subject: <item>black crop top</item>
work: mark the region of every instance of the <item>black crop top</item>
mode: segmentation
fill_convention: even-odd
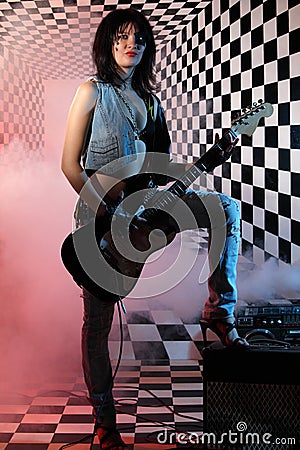
[[[140,134],[140,139],[145,143],[147,152],[158,152],[168,154],[170,153],[170,145],[171,143],[164,114],[159,100],[157,98],[158,104],[156,119],[153,118],[154,102],[153,96],[150,94],[146,102],[147,112],[147,120],[146,125]],[[166,184],[170,181],[166,176],[158,174],[144,173],[129,178],[127,181],[125,195],[127,195],[138,190]]]

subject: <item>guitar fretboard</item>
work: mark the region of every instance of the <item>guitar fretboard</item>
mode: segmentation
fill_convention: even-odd
[[[164,209],[171,207],[175,203],[177,199],[182,197],[186,191],[189,186],[196,181],[196,180],[201,174],[207,170],[207,168],[202,162],[203,157],[199,157],[201,158],[193,164],[189,170],[184,173],[177,181],[172,184],[172,186],[165,191],[163,191],[151,208],[156,209]],[[228,148],[228,141],[224,136],[209,150],[224,151]],[[238,136],[231,128],[228,132],[234,140]],[[153,211],[147,209],[142,216],[146,218],[151,215]]]

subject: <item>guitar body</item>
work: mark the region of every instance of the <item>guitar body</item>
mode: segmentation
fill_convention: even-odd
[[[166,212],[171,205],[184,195],[187,188],[204,172],[210,172],[230,158],[233,151],[232,144],[240,133],[252,136],[261,118],[270,116],[273,112],[273,108],[271,104],[259,101],[242,116],[234,121],[230,130],[210,149],[197,161],[168,189],[162,192],[157,200],[149,206],[146,202],[136,215],[132,217],[128,217],[112,213],[96,219],[69,234],[62,245],[61,255],[64,265],[78,285],[88,290],[91,294],[104,300],[114,302],[125,297],[131,292],[138,280],[149,255],[155,251],[169,244],[174,238],[178,230],[177,225]]]
[[[169,224],[168,215],[160,210],[152,216],[153,221],[164,225],[155,226],[155,230],[149,223],[140,219],[139,223],[132,222],[128,229],[128,236],[118,233],[112,233],[111,224],[112,217],[106,216],[90,222],[69,234],[64,241],[61,248],[61,257],[64,265],[77,284],[86,289],[93,295],[100,298],[104,301],[115,302],[119,297],[124,298],[132,291],[138,280],[149,255],[169,244],[177,234],[174,228]],[[84,267],[85,256],[91,261],[99,276],[95,279]],[[110,268],[110,281],[106,276],[107,264]],[[115,286],[111,284],[115,277]],[[95,242],[90,238],[95,236]],[[157,228],[162,230],[157,232]],[[84,251],[79,250],[84,247]]]
[[[61,248],[61,258],[65,267],[72,276],[74,281],[81,287],[86,289],[93,295],[108,301],[115,302],[116,298],[115,294],[108,292],[90,277],[84,269],[74,245],[74,239],[82,239],[86,240],[86,238],[94,229],[94,223],[91,222],[83,226],[67,236],[64,241]],[[89,251],[88,246],[87,247],[87,251]]]

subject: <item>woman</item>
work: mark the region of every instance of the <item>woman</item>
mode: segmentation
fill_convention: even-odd
[[[144,174],[117,180],[103,173],[97,177],[97,183],[90,183],[90,177],[99,169],[107,164],[124,156],[134,155],[145,150],[152,152],[158,151],[168,155],[170,151],[170,141],[162,107],[157,97],[153,95],[155,84],[154,70],[155,60],[155,45],[152,30],[146,18],[136,10],[131,8],[116,10],[108,14],[99,25],[93,45],[93,58],[98,73],[79,87],[69,112],[62,161],[62,169],[69,182],[81,197],[76,215],[77,225],[82,225],[89,217],[88,211],[93,210],[99,219],[106,214],[108,204],[118,204],[125,197],[138,190],[166,183],[169,178],[154,175]],[[82,350],[84,374],[94,415],[101,448],[119,449],[127,448],[116,428],[116,415],[112,393],[112,372],[108,351],[108,336],[113,319],[114,303],[105,302],[105,298],[97,298],[84,289],[83,293],[84,311],[84,321],[82,333]],[[239,216],[236,202],[222,194],[187,191],[184,199],[200,227],[210,227],[210,218],[201,200],[214,197],[218,209],[225,213],[227,236],[223,254],[209,281],[210,295],[205,307],[203,327],[209,327],[215,331],[225,345],[246,346],[245,342],[238,337],[233,321],[233,309],[236,301],[235,272],[239,235]],[[183,170],[175,164],[168,164],[175,177]],[[227,151],[231,150],[235,143],[230,141]],[[89,208],[83,206],[83,199]]]

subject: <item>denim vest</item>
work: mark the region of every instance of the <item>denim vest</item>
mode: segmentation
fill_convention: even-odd
[[[135,142],[135,137],[132,126],[129,119],[124,112],[120,100],[111,84],[100,82],[94,77],[89,79],[97,82],[98,92],[98,99],[95,108],[91,128],[90,136],[88,145],[83,156],[84,164],[85,169],[93,170],[97,170],[109,163],[121,157],[134,155],[136,153]]]
[[[97,170],[106,166],[104,173],[110,174],[106,165],[124,156],[129,157],[134,157],[136,153],[135,142],[135,137],[130,120],[125,114],[119,99],[113,87],[108,83],[100,82],[95,76],[88,79],[96,82],[98,90],[98,97],[94,112],[93,119],[87,134],[86,143],[82,155],[83,165],[89,176]],[[158,98],[154,96],[156,100],[157,108],[154,108],[155,126],[153,141],[147,148],[147,151],[164,153],[170,155],[170,138],[162,106]],[[79,199],[76,206],[74,214],[76,228],[87,223],[94,215],[83,200]],[[153,175],[153,183],[159,185],[164,185],[169,181],[167,177],[163,175]]]

